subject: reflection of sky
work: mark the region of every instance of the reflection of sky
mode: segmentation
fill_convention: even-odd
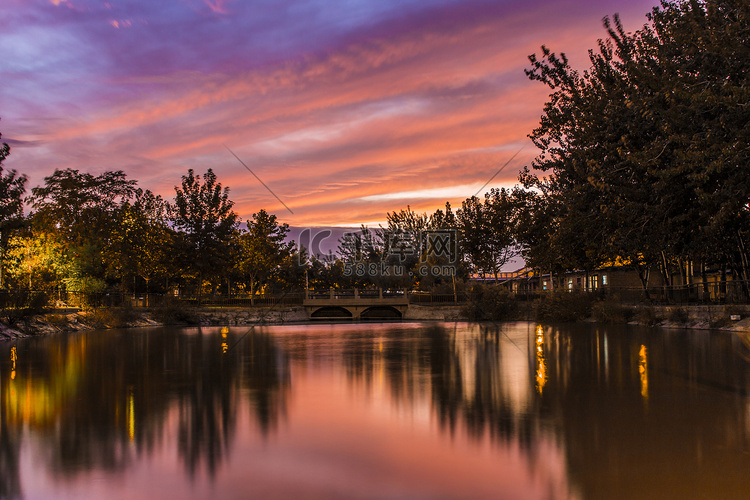
[[[268,371],[249,369],[236,379],[217,377],[207,385],[195,378],[198,388],[185,388],[186,380],[174,375],[179,356],[162,359],[160,339],[152,333],[144,343],[140,337],[148,332],[134,331],[131,345],[152,346],[141,354],[160,360],[144,370],[150,374],[119,395],[110,395],[100,404],[111,409],[122,401],[124,418],[104,423],[86,415],[79,420],[61,419],[50,414],[20,440],[20,478],[25,498],[105,498],[157,498],[488,498],[570,498],[565,458],[552,433],[534,431],[531,443],[524,443],[516,433],[500,438],[492,432],[510,399],[500,386],[506,362],[527,363],[525,325],[506,328],[501,343],[516,343],[520,350],[498,357],[497,344],[484,338],[477,325],[451,325],[432,340],[428,328],[418,324],[392,324],[302,325],[268,328],[273,337],[246,336],[238,348],[244,357],[255,351],[251,365],[267,364]],[[95,352],[109,359],[108,343],[99,341],[86,355],[83,335],[70,343],[67,356],[56,356],[56,339],[45,339],[51,357],[59,360],[49,379],[67,383],[52,405],[61,411],[99,392],[98,379],[111,368],[98,366]],[[191,372],[219,368],[216,357],[229,364],[238,360],[220,353],[218,328],[180,328],[180,343],[171,337],[163,344],[181,349]],[[213,425],[228,430],[226,452],[212,477],[200,466],[191,474],[185,467],[183,440],[206,441]],[[285,412],[276,414],[270,431],[259,424],[257,412],[264,400],[252,396],[275,376],[292,381],[287,391],[282,388]],[[184,436],[181,423],[204,412],[186,403],[215,405],[220,399],[183,397],[203,390],[226,398],[231,414],[198,427],[203,434]],[[444,376],[458,399],[444,402],[458,405],[458,425],[448,430],[438,417],[433,385]],[[82,438],[70,442],[78,449],[65,460],[85,459],[80,463],[61,462],[57,468],[48,463],[54,439],[45,439],[45,432],[79,432]],[[16,383],[30,393],[46,381],[30,374],[31,353],[27,350],[22,361],[23,375]],[[467,427],[474,406],[488,418],[477,435]],[[352,357],[373,368],[357,379],[346,368]],[[89,453],[100,448],[121,458],[110,470],[106,465],[112,457]],[[154,407],[144,393],[171,401],[161,409]],[[270,363],[257,352],[292,360],[286,372],[286,362]],[[120,380],[129,365],[116,363],[115,379]],[[245,331],[238,326],[226,332],[233,341]],[[100,426],[107,432],[86,434],[92,426]],[[68,378],[71,366],[85,376]],[[9,419],[14,425],[29,424],[28,415],[21,421]],[[477,373],[484,366],[493,366],[490,374]],[[403,384],[413,390],[395,390],[394,385]],[[7,394],[7,386],[0,384],[0,396]],[[21,407],[39,404],[26,402],[10,405]],[[164,362],[164,373],[152,370]],[[447,367],[438,359],[451,359]],[[203,445],[204,452],[217,450]]]
[[[324,324],[272,326],[250,334],[242,327],[230,327],[227,338],[237,343],[229,355],[222,352],[220,328],[151,329],[17,340],[0,344],[0,497],[27,498],[414,498],[747,498],[746,472],[750,466],[747,402],[748,380],[747,346],[732,332],[669,332],[630,326],[569,325],[545,328],[538,337],[533,324]],[[540,395],[534,373],[538,367],[537,346],[545,353],[547,380]],[[197,468],[189,468],[186,439],[195,445]],[[216,463],[215,474],[209,473],[208,463]]]
[[[180,2],[65,0],[11,0],[0,22],[0,42],[4,48],[0,92],[0,131],[14,150],[6,165],[30,175],[32,187],[57,168],[76,168],[93,173],[121,168],[145,186],[169,197],[185,170],[214,168],[223,184],[230,186],[239,213],[246,219],[261,207],[278,214],[290,225],[352,225],[382,221],[386,212],[406,207],[432,211],[450,200],[455,204],[476,192],[522,145],[526,148],[496,180],[497,186],[512,184],[519,168],[535,154],[526,136],[538,120],[547,90],[523,76],[528,56],[543,44],[568,52],[578,65],[585,63],[585,52],[603,33],[600,18],[619,11],[630,29],[641,25],[654,0],[589,2],[448,0],[370,1],[185,0]],[[229,155],[223,144],[230,146],[295,212],[290,214]]]

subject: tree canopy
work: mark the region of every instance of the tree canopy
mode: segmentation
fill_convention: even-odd
[[[529,136],[541,152],[521,176],[524,186],[533,191],[531,211],[544,211],[548,224],[545,234],[552,253],[531,241],[524,241],[528,260],[544,261],[549,268],[560,267],[590,269],[620,256],[636,265],[659,265],[667,277],[668,263],[678,259],[710,260],[730,241],[738,251],[748,231],[750,176],[748,168],[750,103],[750,6],[743,1],[711,0],[664,2],[647,16],[650,22],[635,32],[627,33],[617,17],[603,21],[609,37],[599,42],[598,51],[589,51],[590,68],[581,73],[570,67],[567,57],[543,47],[541,56],[531,55],[527,76],[548,86],[552,90],[539,125]],[[548,262],[550,252],[557,262]]]

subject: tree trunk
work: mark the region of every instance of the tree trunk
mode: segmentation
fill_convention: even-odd
[[[641,264],[639,262],[636,266],[637,273],[642,285],[643,292],[646,300],[650,300],[650,297],[648,289],[648,283],[650,275],[650,266]]]
[[[701,258],[700,269],[701,267],[701,278],[703,286],[703,290],[705,299],[710,301],[710,295],[707,277],[705,258]]]
[[[254,293],[255,295],[254,288],[254,280],[251,276],[250,280],[251,296],[251,306],[254,306]]]
[[[684,268],[684,264],[685,264],[681,258],[678,258],[678,267],[680,275],[681,285],[683,286],[687,284],[686,279],[686,272]]]
[[[666,286],[672,286],[672,282],[666,257],[663,250],[661,253],[661,268],[664,281]]]
[[[198,306],[202,305],[201,304],[202,296],[202,271],[199,271],[198,280]]]
[[[748,258],[745,244],[743,240],[741,232],[738,229],[737,236],[742,268],[742,276],[743,280],[742,287],[743,292],[746,297],[748,296],[748,285],[750,285],[750,276],[748,272]]]

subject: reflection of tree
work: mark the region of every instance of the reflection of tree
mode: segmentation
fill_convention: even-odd
[[[482,325],[476,334],[460,338],[440,327],[432,327],[427,333],[430,345],[430,372],[432,376],[432,399],[441,424],[454,432],[458,422],[462,420],[470,436],[481,438],[487,431],[493,439],[505,441],[517,439],[522,446],[530,447],[534,442],[533,424],[539,417],[519,407],[519,402],[514,402],[503,383],[505,375],[504,371],[504,352],[500,345],[505,341],[510,347],[510,355],[526,358],[526,350],[512,351],[520,348],[506,338],[502,332],[503,325]]]
[[[440,427],[452,434],[461,426],[476,440],[488,433],[494,440],[507,441],[516,438],[523,447],[534,443],[537,417],[510,394],[507,385],[503,384],[506,369],[512,357],[525,368],[528,364],[527,346],[513,344],[503,332],[504,326],[485,325],[468,334],[452,332],[439,324],[418,330],[418,335],[409,335],[409,331],[397,327],[382,333],[383,338],[377,339],[362,335],[344,338],[343,364],[350,379],[369,387],[380,370],[395,403],[408,406],[424,395],[429,397]],[[532,399],[532,393],[525,380],[521,400]]]
[[[747,363],[734,352],[738,339],[730,334],[701,332],[659,332],[611,327],[604,329],[576,327],[550,329],[548,333],[550,379],[544,390],[543,401],[557,417],[557,432],[564,442],[571,479],[585,498],[747,498],[746,470],[750,467],[747,397],[749,387]]]
[[[72,335],[62,338],[35,339],[24,343],[16,383],[17,391],[12,400],[7,397],[7,373],[2,373],[1,441],[0,470],[3,488],[10,491],[14,484],[12,476],[20,444],[6,437],[17,435],[5,429],[28,424],[38,434],[42,434],[54,471],[69,473],[93,468],[120,471],[133,460],[133,454],[151,453],[164,434],[170,412],[175,412],[179,438],[178,451],[190,475],[203,465],[213,475],[228,452],[236,424],[237,407],[243,394],[248,393],[260,431],[267,433],[283,413],[286,386],[289,382],[287,361],[268,334],[250,333],[225,354],[222,344],[236,342],[236,337],[222,338],[216,333],[194,334],[165,329],[126,333],[113,331],[103,335]]]
[[[255,410],[255,416],[264,435],[274,428],[284,413],[286,399],[290,382],[288,358],[283,356],[270,335],[257,333],[244,338],[245,345],[240,347],[246,372],[245,379],[245,385],[249,390],[249,396],[251,404]]]
[[[179,453],[192,477],[203,459],[209,474],[213,475],[228,450],[231,434],[235,426],[236,404],[234,390],[235,369],[237,365],[231,357],[219,356],[221,339],[215,335],[209,336],[200,335],[189,339],[188,351],[189,355],[178,360],[181,365],[180,373],[188,377],[178,395],[179,419],[178,429],[179,437]]]
[[[21,498],[20,470],[19,465],[20,446],[19,429],[9,425],[7,417],[7,404],[9,387],[8,380],[8,371],[0,369],[0,500]]]

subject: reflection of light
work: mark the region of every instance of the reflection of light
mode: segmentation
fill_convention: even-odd
[[[15,371],[16,367],[17,354],[17,350],[15,346],[14,345],[11,349],[10,354],[12,365],[11,371]]]
[[[5,416],[9,422],[18,423],[22,422],[41,427],[53,425],[69,398],[76,392],[85,348],[85,342],[82,338],[79,342],[72,342],[68,345],[67,352],[57,351],[50,358],[50,365],[51,377],[47,379],[29,376],[22,377],[20,382],[16,381],[16,370],[11,370],[11,381],[5,402],[6,412]],[[17,351],[13,348],[11,354],[11,360],[18,359]]]
[[[222,352],[223,354],[227,352],[228,350],[228,343],[226,342],[222,342]]]
[[[645,401],[648,399],[648,385],[647,362],[647,350],[645,345],[641,345],[639,353],[639,363],[638,367],[640,376],[641,388],[641,394]]]
[[[223,327],[221,330],[221,334],[223,338],[226,338],[229,331],[228,327]]]
[[[134,399],[133,390],[131,386],[128,392],[127,414],[126,416],[128,428],[128,435],[131,442],[133,442],[135,433],[134,403]]]
[[[535,377],[537,391],[541,394],[546,383],[547,379],[547,368],[543,350],[544,344],[544,333],[543,328],[540,324],[536,330],[536,337],[535,341],[536,349],[536,363],[537,367]]]

